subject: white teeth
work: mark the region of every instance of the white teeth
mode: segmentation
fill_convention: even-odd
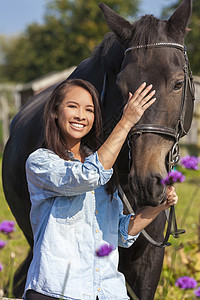
[[[72,126],[79,128],[83,128],[84,126],[84,125],[76,123],[71,123]]]

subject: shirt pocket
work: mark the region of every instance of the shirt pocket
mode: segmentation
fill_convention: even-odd
[[[66,197],[57,198],[55,202],[55,214],[56,222],[64,224],[73,225],[75,224],[83,221],[83,202],[84,198],[80,196],[69,197],[65,198]]]

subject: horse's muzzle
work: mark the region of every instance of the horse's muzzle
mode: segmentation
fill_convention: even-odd
[[[151,174],[147,177],[143,178],[137,177],[139,176],[131,176],[130,173],[128,179],[129,187],[130,191],[134,199],[137,206],[137,207],[152,206],[157,206],[162,203],[166,200],[166,187],[161,184],[161,182],[162,176],[158,174]]]

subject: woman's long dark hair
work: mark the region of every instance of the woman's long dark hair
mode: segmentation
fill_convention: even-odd
[[[72,79],[64,81],[55,88],[45,106],[44,113],[44,123],[45,127],[44,134],[44,146],[48,149],[50,149],[60,157],[66,160],[70,159],[69,158],[68,147],[66,139],[63,136],[59,128],[57,120],[55,117],[60,105],[61,105],[67,93],[71,87],[78,86],[83,88],[89,92],[92,97],[93,102],[94,106],[94,123],[91,129],[87,135],[82,138],[80,150],[83,155],[87,156],[91,154],[99,148],[103,141],[102,136],[102,124],[101,111],[98,91],[96,89],[92,84],[84,80],[80,79]],[[116,184],[114,178],[107,183],[107,190],[109,194],[113,195],[116,188]]]

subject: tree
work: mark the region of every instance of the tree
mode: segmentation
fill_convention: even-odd
[[[199,41],[200,37],[200,17],[199,19],[200,13],[200,1],[198,0],[193,0],[193,11],[189,27],[191,29],[188,33],[186,37],[185,43],[187,47],[188,53],[189,58],[192,70],[195,75],[200,75],[200,45]],[[181,2],[181,0],[176,2],[177,3],[163,10],[162,17],[166,18],[170,16],[171,14],[175,9]]]
[[[200,17],[199,19],[200,13],[200,2],[199,0],[195,0],[193,3],[193,12],[190,25],[191,30],[188,35],[186,40],[186,44],[188,48],[189,53],[189,57],[191,65],[192,70],[195,75],[199,75],[200,77],[200,45],[199,41],[200,37]]]
[[[4,62],[0,67],[0,75],[9,80],[26,82],[53,71],[58,71],[73,65],[77,65],[83,60],[88,57],[93,49],[102,39],[105,34],[109,30],[102,13],[98,6],[98,1],[90,0],[49,0],[47,4],[43,25],[34,24],[30,24],[22,35],[7,42],[3,45],[4,57]],[[135,16],[137,11],[139,0],[106,0],[105,3],[122,16],[126,18]]]

